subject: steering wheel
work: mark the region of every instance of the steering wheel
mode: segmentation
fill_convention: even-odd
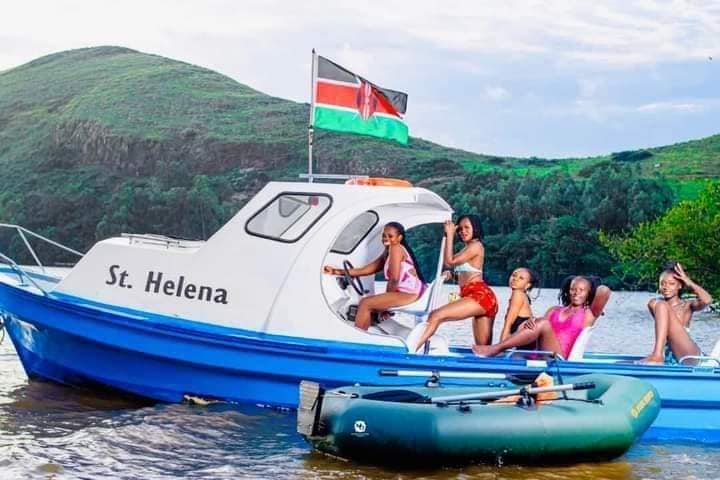
[[[349,260],[344,260],[342,264],[343,268],[343,275],[347,283],[361,296],[365,295],[365,290],[362,281],[359,277],[354,277],[350,275],[349,270],[355,267],[353,265]]]

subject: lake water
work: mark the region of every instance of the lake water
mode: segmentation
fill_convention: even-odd
[[[265,478],[375,479],[408,478],[446,479],[670,479],[720,479],[720,446],[639,442],[624,456],[612,462],[549,467],[479,465],[470,467],[424,471],[398,471],[364,466],[332,459],[312,452],[295,431],[294,412],[281,412],[249,406],[218,404],[205,407],[192,405],[140,404],[101,393],[86,393],[44,382],[28,381],[7,337],[0,347],[0,479],[31,478],[63,479],[84,478],[170,479],[179,477],[208,479]],[[590,342],[589,350],[645,354],[651,349],[653,325],[646,311],[647,293],[615,293]],[[695,316],[692,331],[701,347],[708,351],[720,335],[720,316],[704,312]],[[467,343],[471,337],[468,321],[442,326],[442,331],[458,343]],[[557,291],[545,289],[532,305],[537,315],[556,302]],[[505,288],[496,288],[502,307],[495,330],[497,338],[509,291]]]

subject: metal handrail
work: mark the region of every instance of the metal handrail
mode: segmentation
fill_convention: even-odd
[[[15,262],[12,259],[1,253],[0,254],[0,259],[5,261],[17,274],[19,279],[20,279],[21,285],[25,285],[23,278],[26,278],[45,296],[49,295],[27,272]]]
[[[41,268],[44,273],[46,272],[45,267],[40,260],[35,251],[30,244],[27,238],[26,234],[38,239],[67,252],[78,256],[82,258],[84,254],[50,239],[18,225],[0,223],[0,228],[14,229],[19,235],[38,266]],[[0,253],[1,256],[19,268],[20,268],[15,262]]]
[[[67,252],[78,256],[82,258],[84,254],[34,232],[28,229],[18,225],[0,223],[0,228],[10,229],[15,231],[20,237],[37,265],[45,275],[48,273],[44,265],[28,240],[28,236],[33,237]],[[26,285],[25,279],[46,296],[49,295],[32,277],[29,273],[8,256],[0,252],[0,260],[9,265],[15,272],[20,280],[21,284]]]
[[[131,242],[136,241],[163,244],[167,247],[188,248],[192,248],[204,242],[203,240],[195,240],[179,239],[157,234],[143,234],[121,233],[121,238],[126,238]]]

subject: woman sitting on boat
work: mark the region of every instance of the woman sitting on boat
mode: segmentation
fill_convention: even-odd
[[[568,358],[576,339],[584,328],[592,326],[603,310],[610,296],[611,290],[606,286],[600,285],[598,277],[572,276],[566,278],[563,282],[559,296],[562,306],[551,307],[542,319],[536,321],[532,319],[526,321],[518,332],[497,344],[488,346],[474,346],[472,351],[481,356],[494,356],[510,348],[519,347],[537,341],[541,350],[554,352]]]
[[[665,363],[676,364],[677,360],[685,356],[697,356],[702,355],[701,350],[689,335],[690,324],[693,313],[703,309],[713,301],[710,294],[700,286],[694,283],[686,273],[680,264],[676,262],[668,262],[659,277],[659,286],[660,298],[649,300],[648,308],[655,321],[655,342],[653,352],[641,362],[648,363]],[[691,300],[683,300],[680,296],[684,287],[690,290],[698,297]]]
[[[505,316],[504,324],[501,335],[501,341],[505,340],[518,331],[526,321],[530,320],[533,316],[531,307],[530,292],[539,286],[539,277],[537,273],[526,267],[521,267],[514,270],[510,276],[508,283],[511,290],[511,294]],[[536,350],[536,343],[533,342],[518,348],[525,350]]]
[[[355,319],[355,326],[364,330],[370,327],[373,312],[382,312],[390,308],[397,307],[409,304],[418,299],[424,289],[425,280],[420,270],[416,267],[417,263],[413,251],[407,243],[404,226],[397,222],[390,222],[385,225],[382,234],[382,242],[386,250],[375,260],[369,264],[359,268],[350,268],[347,273],[354,278],[374,274],[383,270],[387,283],[386,292],[379,294],[363,297],[360,301]],[[327,265],[323,269],[325,273],[335,275],[342,275],[345,270]]]
[[[428,318],[426,329],[415,347],[416,351],[424,345],[437,330],[440,325],[447,321],[462,320],[473,316],[473,332],[475,344],[480,345],[489,345],[492,341],[492,330],[495,317],[498,311],[498,303],[495,294],[483,280],[484,248],[482,241],[483,232],[480,220],[476,215],[462,215],[456,225],[451,221],[447,221],[444,226],[446,239],[444,255],[444,264],[448,267],[453,267],[458,276],[461,298],[431,312]],[[460,239],[464,244],[464,248],[457,254],[453,254],[453,242],[456,230]]]

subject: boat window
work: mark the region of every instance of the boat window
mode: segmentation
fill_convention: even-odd
[[[366,211],[351,221],[340,235],[331,248],[331,252],[342,254],[350,254],[370,232],[376,225],[380,219],[375,211]]]
[[[284,242],[294,242],[301,238],[319,219],[329,208],[332,202],[331,198],[325,194],[299,193],[284,193],[277,196],[249,219],[246,225],[246,231],[253,235]]]

